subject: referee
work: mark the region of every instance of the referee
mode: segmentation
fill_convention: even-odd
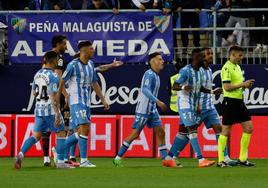
[[[222,132],[219,138],[218,143],[218,167],[225,167],[229,166],[224,162],[224,150],[226,146],[227,140],[230,134],[231,126],[236,123],[241,123],[243,129],[243,133],[241,138],[240,147],[240,155],[237,164],[241,166],[246,166],[248,167],[256,165],[253,163],[248,161],[248,148],[251,136],[253,129],[251,118],[248,110],[243,100],[243,88],[251,88],[256,80],[252,79],[245,81],[240,67],[243,57],[243,48],[236,46],[232,46],[229,50],[229,59],[221,69],[221,79],[223,88],[223,92],[224,98],[222,106],[223,110],[222,128]]]

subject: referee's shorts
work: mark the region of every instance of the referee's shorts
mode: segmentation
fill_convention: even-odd
[[[225,97],[224,98],[222,105],[222,124],[225,125],[232,125],[236,123],[240,123],[251,120],[251,118],[248,110],[243,100],[242,99],[238,99]]]

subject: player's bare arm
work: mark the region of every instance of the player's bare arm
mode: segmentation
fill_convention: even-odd
[[[98,83],[99,82],[93,82],[92,84],[92,88],[93,88],[97,95],[100,99],[103,105],[104,105],[104,109],[107,110],[109,110],[110,106],[109,105],[106,101],[105,98],[102,93],[101,88]]]

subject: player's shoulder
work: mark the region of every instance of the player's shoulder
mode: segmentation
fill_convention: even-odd
[[[191,66],[189,65],[184,66],[182,69],[181,68],[179,73],[181,74],[184,74],[188,72],[191,68]]]
[[[151,69],[148,69],[144,74],[144,76],[151,78],[155,77],[156,73]]]
[[[94,62],[91,60],[88,61],[88,65],[90,68],[94,68]]]
[[[68,67],[74,67],[79,63],[79,59],[77,58],[74,59],[67,64]]]

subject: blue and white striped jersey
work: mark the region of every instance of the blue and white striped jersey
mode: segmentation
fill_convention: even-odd
[[[38,116],[47,116],[54,115],[55,113],[52,104],[51,98],[51,94],[57,93],[58,91],[59,81],[59,77],[54,73],[52,69],[42,68],[44,69],[41,69],[35,74],[33,82],[32,88],[35,92],[36,100],[35,111],[35,115]]]
[[[212,75],[212,70],[210,68],[206,69],[202,67],[201,67],[199,71],[200,71],[201,75],[202,82],[202,86],[208,89],[212,90],[213,86]],[[212,98],[212,94],[208,93],[205,93],[201,92],[200,96],[200,100],[199,102],[201,110],[204,111],[209,110],[215,108],[213,102]]]
[[[84,64],[77,58],[76,58],[69,63],[64,73],[63,74],[62,78],[65,82],[67,91],[70,97],[69,99],[70,105],[77,104],[82,104],[87,106],[90,107],[91,87],[92,83],[97,81],[97,77],[93,62],[89,59],[88,64]]]
[[[151,68],[144,73],[141,84],[141,88],[140,91],[136,108],[136,113],[143,114],[147,114],[153,113],[157,111],[156,104],[158,93],[160,85],[160,79],[157,73],[155,73]]]
[[[200,71],[193,69],[192,65],[187,65],[181,69],[179,73],[181,75],[180,76],[175,82],[182,85],[188,85],[193,87],[193,91],[191,92],[187,92],[183,90],[181,91],[179,96],[178,99],[178,105],[179,109],[185,109],[194,110],[194,112],[197,108],[200,95],[201,81],[201,76]]]

